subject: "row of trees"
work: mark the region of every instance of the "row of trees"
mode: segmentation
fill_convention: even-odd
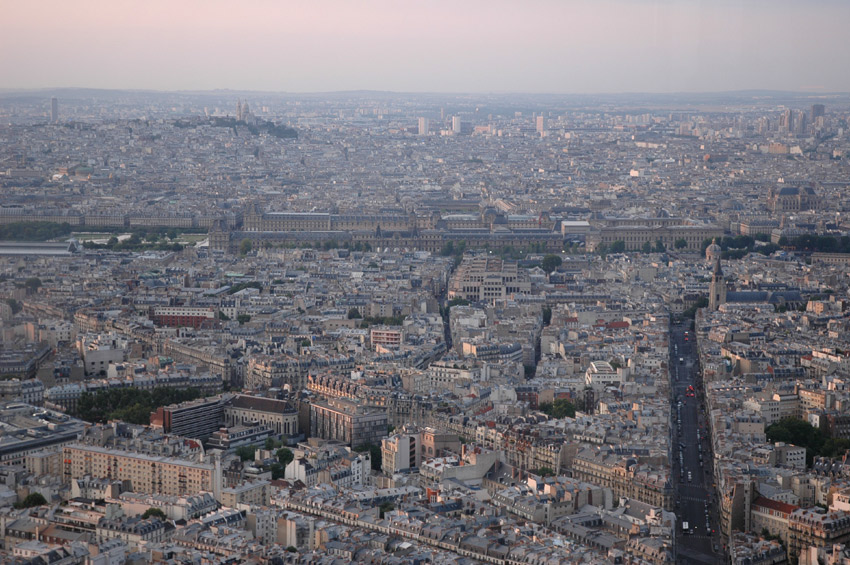
[[[17,222],[3,225],[0,225],[0,240],[40,242],[62,237],[69,236],[73,230],[69,223],[37,222]]]
[[[781,249],[781,246],[769,242],[770,238],[768,234],[757,234],[754,236],[741,235],[735,236],[727,236],[720,239],[717,243],[721,250],[721,258],[727,260],[735,260],[740,259],[752,252],[755,252],[767,256]],[[703,254],[707,247],[712,244],[712,238],[703,240],[701,247]],[[758,241],[762,245],[757,245]]]
[[[371,243],[358,241],[353,244],[347,241],[340,243],[334,239],[330,240],[274,243],[269,241],[264,241],[256,242],[256,249],[271,249],[275,248],[284,249],[312,249],[328,251],[334,249],[343,249],[360,252],[368,252],[372,251]],[[240,254],[245,255],[255,248],[254,243],[248,239],[243,239],[240,243],[239,250]]]
[[[133,388],[125,388],[104,390],[93,393],[84,393],[78,403],[74,415],[88,422],[105,423],[110,420],[122,420],[129,423],[144,425],[149,424],[151,412],[155,411],[158,407],[186,401],[194,400],[200,397],[200,392],[195,388],[182,389],[163,387],[157,387],[150,391],[140,390]]]
[[[90,240],[83,242],[83,247],[87,249],[104,249],[114,251],[137,251],[150,250],[173,251],[182,251],[183,245],[176,242],[170,243],[163,241],[156,243],[144,243],[134,235],[124,241],[119,241],[117,237],[113,236],[105,243],[101,245]]]
[[[812,252],[845,253],[850,253],[850,236],[843,236],[839,237],[829,236],[821,236],[813,234],[805,234],[800,236],[790,239],[785,236],[780,237],[778,241],[779,246],[785,248],[785,247],[792,248],[799,251]]]
[[[54,222],[16,222],[8,224],[0,225],[0,240],[39,242],[70,236],[74,228],[67,222],[60,223]],[[138,227],[130,231],[131,236],[136,236],[134,242],[163,243],[167,239],[173,243],[181,233],[206,233],[205,229],[197,228]],[[109,234],[114,233],[122,233],[128,231],[122,227],[93,227],[85,226],[86,231]]]
[[[184,247],[175,240],[180,236],[177,228],[146,228],[148,229],[138,228],[133,230],[128,238],[120,241],[116,235],[111,236],[104,244],[95,243],[90,240],[83,243],[84,247],[88,249],[107,249],[115,251],[134,251],[150,249],[173,251],[180,251]]]
[[[610,253],[623,253],[627,251],[626,245],[623,240],[616,240],[609,246],[603,243],[598,246],[597,251],[600,255],[604,256]],[[654,244],[647,240],[640,249],[639,251],[646,254],[653,253],[662,253],[666,252],[666,247],[662,241],[659,238]],[[677,246],[684,242],[684,246],[687,246],[687,242],[683,240],[676,241]]]

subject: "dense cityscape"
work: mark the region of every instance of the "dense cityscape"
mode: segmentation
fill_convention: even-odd
[[[513,564],[599,563],[622,564],[849,565],[850,552],[850,96],[757,91],[685,95],[507,95],[402,94],[363,91],[309,95],[230,91],[175,92],[53,89],[0,93],[0,561],[13,564]]]

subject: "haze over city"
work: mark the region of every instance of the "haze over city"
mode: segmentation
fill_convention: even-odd
[[[54,1],[5,3],[0,58],[0,562],[12,565],[423,565],[850,565],[850,73],[849,2],[639,0],[421,1]]]
[[[8,25],[0,38],[0,88],[81,87],[119,89],[190,90],[225,89],[300,92],[375,90],[406,92],[520,92],[563,93],[634,92],[684,92],[765,89],[816,92],[850,91],[850,74],[841,71],[841,63],[850,57],[850,36],[846,33],[850,4],[839,0],[790,1],[608,0],[535,0],[524,2],[497,0],[398,2],[385,0],[296,2],[196,0],[129,3],[108,0],[56,1],[4,3],[3,15]]]

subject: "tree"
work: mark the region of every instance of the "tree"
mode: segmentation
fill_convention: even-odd
[[[256,447],[249,445],[244,446],[236,447],[235,453],[243,462],[246,461],[253,460],[255,456]]]
[[[13,315],[18,313],[22,310],[23,306],[20,302],[13,298],[7,298],[6,300],[7,306],[8,304],[11,309]]]
[[[243,256],[248,254],[252,249],[252,241],[246,238],[241,241],[239,248],[239,253]]]
[[[167,516],[164,511],[159,508],[153,507],[149,507],[142,515],[142,519],[147,519],[152,517],[154,518],[158,518],[161,520],[167,520]]]
[[[550,306],[545,306],[542,310],[542,317],[544,326],[550,325],[552,316],[552,310]]]
[[[41,494],[37,492],[33,492],[28,495],[24,500],[19,502],[14,505],[15,508],[30,508],[38,506],[42,506],[47,504],[47,500]]]
[[[684,238],[678,238],[674,243],[675,248],[678,249],[682,249],[687,247],[688,245],[687,240]]]
[[[626,248],[625,242],[622,240],[616,240],[611,244],[610,251],[612,253],[621,253],[625,252]]]
[[[284,468],[294,459],[294,455],[290,449],[284,447],[277,450],[276,455],[279,462]]]
[[[237,320],[240,325],[242,325],[248,322],[250,322],[251,318],[251,316],[246,314],[240,314],[237,316]]]
[[[765,433],[769,442],[783,442],[806,448],[807,458],[807,464],[811,464],[814,456],[834,457],[843,454],[850,446],[850,440],[831,438],[826,428],[816,428],[807,422],[794,418],[785,418],[767,427]]]
[[[648,254],[652,252],[653,251],[653,247],[651,242],[650,241],[646,241],[643,245],[641,249],[644,254]]]
[[[394,503],[390,502],[383,502],[379,507],[379,513],[380,519],[383,519],[386,513],[393,511],[395,507]]]
[[[372,471],[380,471],[382,464],[382,455],[381,446],[370,443],[366,443],[353,448],[353,451],[358,452],[368,452],[370,455]]]
[[[553,254],[549,254],[544,257],[541,264],[542,267],[545,272],[550,273],[556,270],[562,263],[562,259],[558,256]]]
[[[42,282],[39,278],[35,277],[31,277],[26,280],[24,284],[25,287],[29,293],[35,292],[42,286]]]
[[[548,467],[543,466],[538,469],[537,468],[536,474],[540,475],[541,477],[554,476],[554,470]]]
[[[552,403],[543,403],[539,405],[539,410],[553,418],[560,419],[567,417],[575,418],[576,409],[573,403],[566,399],[557,399]]]
[[[356,307],[353,307],[349,309],[347,316],[348,319],[362,319],[362,315]]]
[[[666,251],[666,247],[662,240],[661,239],[657,239],[655,245],[655,252],[659,253],[663,253]]]
[[[270,467],[272,478],[274,480],[285,478],[285,467],[277,463],[272,463]]]

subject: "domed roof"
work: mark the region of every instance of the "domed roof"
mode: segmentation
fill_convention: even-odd
[[[706,249],[705,253],[707,261],[712,262],[720,258],[722,253],[722,249],[716,242],[716,238],[714,238],[712,242]]]

